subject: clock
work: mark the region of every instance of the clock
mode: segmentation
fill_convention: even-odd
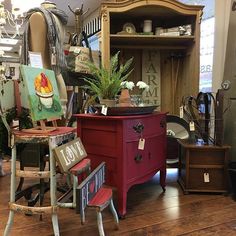
[[[221,85],[222,89],[227,90],[229,89],[231,84],[229,80],[226,80],[222,82]]]
[[[125,23],[123,26],[123,32],[125,32],[129,34],[135,34],[136,33],[136,29],[134,25],[131,23]]]

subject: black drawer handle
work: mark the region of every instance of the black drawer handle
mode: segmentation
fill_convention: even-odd
[[[160,122],[160,126],[161,128],[165,128],[166,126],[166,120],[164,119],[163,118]]]
[[[142,156],[141,154],[137,154],[134,159],[137,163],[140,163],[141,162],[143,157]]]
[[[135,131],[135,132],[139,133],[139,134],[143,132],[144,128],[144,125],[140,123],[136,124],[138,125],[133,126],[133,128]]]

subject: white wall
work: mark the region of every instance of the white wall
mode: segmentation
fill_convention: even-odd
[[[223,79],[224,73],[225,56],[227,39],[229,22],[229,17],[231,6],[231,4],[232,0],[214,0],[216,1],[215,8],[215,41],[214,46],[213,67],[213,74],[212,87],[212,91],[216,93],[217,89],[221,88],[221,83]]]

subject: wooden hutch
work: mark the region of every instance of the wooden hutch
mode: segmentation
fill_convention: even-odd
[[[122,58],[127,59],[134,56],[134,71],[129,79],[135,82],[143,80],[145,76],[149,76],[147,81],[149,84],[153,82],[156,87],[152,87],[150,92],[152,96],[156,96],[153,101],[155,105],[159,105],[160,110],[169,112],[173,114],[179,114],[179,106],[183,96],[196,95],[199,90],[199,85],[200,29],[200,25],[203,6],[187,5],[174,0],[108,0],[101,3],[101,42],[102,62],[105,67],[109,67],[110,56],[119,50]],[[159,79],[155,83],[155,68],[150,65],[149,70],[150,74],[145,75],[144,66],[146,60],[142,54],[145,50],[151,53],[158,51],[159,65],[157,68],[159,75]],[[191,35],[175,36],[171,35],[167,36],[159,35],[155,35],[155,30],[158,26],[164,29],[176,27],[188,25],[191,29]],[[143,22],[148,19],[152,21],[152,30],[153,34],[143,34]],[[135,32],[125,34],[121,33],[126,23],[132,24],[135,28]]]

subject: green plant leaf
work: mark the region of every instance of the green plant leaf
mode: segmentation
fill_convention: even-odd
[[[93,76],[92,80],[90,77],[83,78],[87,84],[87,85],[81,87],[89,91],[92,96],[95,96],[106,99],[113,99],[119,92],[121,88],[121,82],[127,79],[131,73],[132,73],[133,69],[130,70],[131,65],[134,58],[130,58],[124,65],[120,64],[119,66],[119,52],[120,54],[119,50],[115,55],[111,57],[110,63],[110,67],[111,68],[107,69],[102,66],[100,68],[96,67],[93,63],[89,62],[84,63],[88,66],[88,68]]]

